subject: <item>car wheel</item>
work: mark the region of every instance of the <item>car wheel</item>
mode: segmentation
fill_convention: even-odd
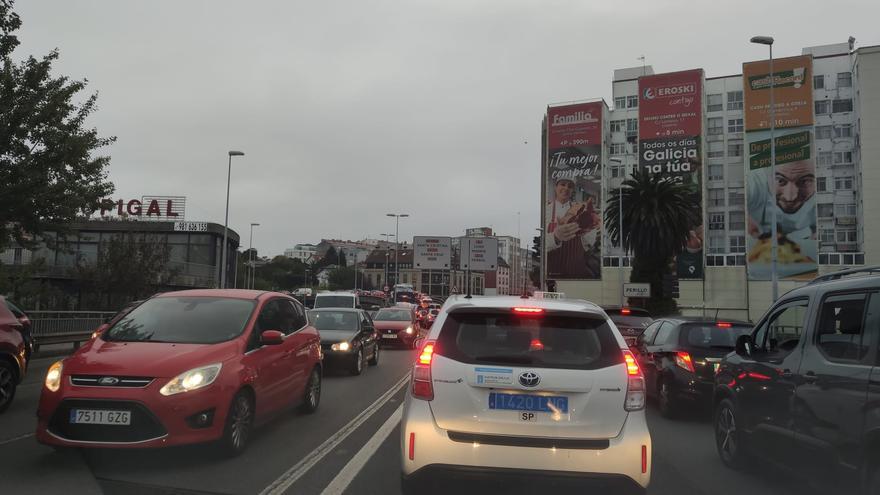
[[[5,361],[0,361],[0,413],[3,413],[11,404],[16,392],[17,384],[15,372],[11,364]]]
[[[724,399],[717,406],[714,417],[714,426],[716,447],[723,463],[732,469],[744,469],[748,463],[748,453],[740,426],[739,417],[733,402],[729,399]]]
[[[359,346],[356,356],[351,364],[350,373],[353,375],[359,375],[363,372],[364,359],[363,348]]]
[[[245,450],[253,428],[254,420],[254,404],[249,394],[241,390],[233,397],[227,417],[223,436],[221,440],[221,445],[223,453],[227,456],[232,457],[239,455]]]
[[[303,401],[299,409],[303,414],[311,414],[316,411],[320,402],[322,381],[320,371],[316,366],[312,371],[307,384]]]
[[[669,419],[674,419],[678,414],[678,408],[674,400],[672,389],[668,381],[664,379],[661,381],[658,393],[658,405],[661,415]]]
[[[369,363],[370,366],[374,366],[378,365],[379,361],[379,346],[378,342],[374,344],[374,352],[372,357],[370,358]]]

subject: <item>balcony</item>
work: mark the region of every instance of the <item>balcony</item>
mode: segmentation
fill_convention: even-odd
[[[856,225],[857,221],[856,216],[836,216],[835,221],[836,225],[843,226],[847,226]]]
[[[844,253],[855,252],[859,250],[858,247],[858,243],[836,243],[836,251]]]

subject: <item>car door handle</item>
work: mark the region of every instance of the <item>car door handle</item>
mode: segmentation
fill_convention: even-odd
[[[794,375],[793,374],[790,369],[784,369],[780,374],[781,377],[784,378],[790,378]]]
[[[814,372],[810,371],[804,375],[804,381],[809,384],[812,384],[818,381],[819,378]]]

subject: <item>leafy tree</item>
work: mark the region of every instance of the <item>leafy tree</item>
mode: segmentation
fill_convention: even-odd
[[[533,263],[533,267],[529,275],[531,281],[534,287],[541,287],[540,274],[542,259],[542,255],[541,236],[537,236],[533,238],[533,244],[531,252],[531,256]]]
[[[651,297],[647,303],[647,309],[660,315],[676,311],[675,300],[662,293],[663,274],[672,273],[672,259],[684,249],[693,225],[701,224],[700,205],[692,185],[684,184],[674,178],[653,175],[642,168],[622,183],[623,219],[623,247],[634,255],[631,282],[647,282],[651,284]],[[605,212],[605,228],[615,244],[621,236],[619,229],[619,205],[620,191],[613,190]]]
[[[329,276],[330,290],[346,290],[354,288],[355,280],[355,270],[350,267],[346,267],[342,266],[332,271]]]
[[[0,0],[0,183],[4,187],[0,199],[0,251],[11,239],[22,245],[31,246],[39,235],[50,228],[56,230],[80,214],[89,214],[99,208],[100,200],[113,192],[115,186],[107,180],[108,156],[95,155],[97,150],[114,142],[116,137],[100,137],[96,129],[87,127],[85,120],[96,110],[97,92],[84,97],[80,95],[88,81],[74,81],[65,76],[52,76],[52,65],[60,55],[56,49],[39,59],[32,56],[16,64],[11,55],[20,42],[15,34],[22,24],[18,15],[12,11],[14,0]]]

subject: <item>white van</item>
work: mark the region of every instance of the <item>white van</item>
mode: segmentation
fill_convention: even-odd
[[[357,294],[350,292],[323,292],[316,295],[313,309],[326,308],[347,308],[358,309],[361,307],[359,298]]]

